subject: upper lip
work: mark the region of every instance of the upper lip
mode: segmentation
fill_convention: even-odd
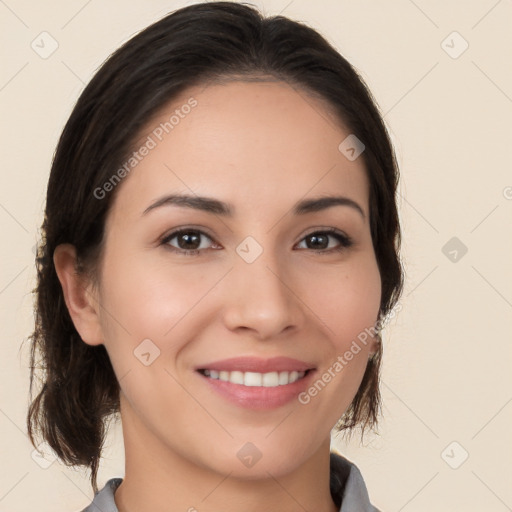
[[[238,357],[211,362],[197,367],[196,370],[237,371],[245,372],[268,373],[276,371],[306,371],[314,368],[314,365],[307,362],[292,358],[280,356],[266,359],[251,357]]]

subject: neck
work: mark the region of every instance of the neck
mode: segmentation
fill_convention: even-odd
[[[125,477],[115,493],[115,501],[119,512],[146,512],[158,510],[180,510],[190,512],[234,512],[242,509],[247,512],[266,510],[278,510],[282,512],[294,512],[313,509],[318,512],[338,512],[330,493],[330,438],[326,439],[312,456],[286,475],[273,476],[269,471],[266,476],[258,479],[247,479],[237,478],[230,474],[220,474],[210,468],[198,465],[174,452],[139,424],[131,411],[126,411],[121,407],[125,453]],[[129,421],[125,421],[125,415],[130,415]]]

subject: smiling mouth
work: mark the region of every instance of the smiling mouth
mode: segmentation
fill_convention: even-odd
[[[199,373],[211,379],[249,387],[266,387],[270,388],[288,385],[304,378],[311,370],[301,371],[278,371],[263,373],[253,372],[231,371],[207,369],[198,369]]]

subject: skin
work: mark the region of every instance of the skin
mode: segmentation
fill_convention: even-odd
[[[84,342],[92,345],[105,344],[121,388],[121,411],[126,458],[126,477],[114,496],[120,512],[167,510],[234,511],[279,510],[284,512],[302,510],[337,511],[329,492],[330,431],[357,393],[369,356],[378,348],[372,340],[305,406],[296,400],[275,409],[254,411],[232,404],[213,391],[193,369],[199,364],[236,356],[270,357],[283,355],[314,363],[321,376],[365,329],[376,324],[381,294],[381,282],[370,233],[368,180],[362,157],[350,162],[337,147],[351,133],[332,117],[324,103],[281,82],[231,82],[189,89],[169,105],[142,131],[140,141],[193,95],[199,104],[123,179],[107,218],[105,244],[96,284],[74,273],[74,248],[66,243],[56,249],[54,260],[72,319]],[[235,211],[231,218],[178,206],[161,206],[143,215],[144,210],[156,200],[173,192],[212,197],[230,203]],[[335,194],[347,197],[360,204],[364,217],[353,207],[337,206],[300,216],[291,214],[297,200]],[[199,254],[185,255],[171,251],[187,245],[177,237],[163,245],[161,238],[182,226],[203,230]],[[307,235],[332,227],[353,238],[353,246],[332,252],[340,243],[332,236],[318,251]],[[264,251],[252,264],[241,258],[235,249],[248,236],[252,236]],[[161,351],[153,363],[146,367],[134,355],[134,350],[147,338]],[[249,441],[262,453],[261,459],[250,468],[241,463],[236,453]]]

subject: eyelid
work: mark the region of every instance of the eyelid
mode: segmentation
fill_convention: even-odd
[[[171,238],[171,239],[175,236],[184,232],[196,231],[206,236],[211,240],[214,241],[214,235],[210,234],[208,228],[203,226],[195,225],[186,225],[182,227],[176,227],[169,230],[159,238],[159,241],[162,242]]]
[[[342,230],[331,226],[316,226],[312,228],[309,228],[307,232],[301,235],[299,241],[302,241],[302,239],[313,234],[318,233],[337,234],[347,239],[347,240],[351,240],[350,236]]]
[[[318,233],[330,235],[338,239],[343,249],[347,249],[353,246],[355,243],[354,239],[345,232],[337,228],[331,227],[327,227],[317,226],[309,230],[305,234],[301,235],[301,237],[297,243],[301,242],[307,237]],[[326,250],[322,250],[308,249],[315,252],[329,253],[330,251],[334,251],[338,248],[333,248]]]
[[[166,245],[173,252],[182,255],[195,255],[208,250],[219,250],[219,246],[222,247],[211,234],[210,236],[207,228],[190,225],[172,229],[160,238],[159,245]],[[305,238],[314,234],[325,234],[337,239],[339,246],[327,249],[311,249],[307,248],[299,250],[305,250],[320,254],[330,254],[334,252],[341,252],[348,249],[354,245],[354,240],[342,230],[331,226],[327,227],[317,226],[309,229],[306,233],[302,234],[298,241],[294,244],[294,248],[298,244],[304,241]],[[212,245],[218,245],[214,248],[198,249],[180,249],[169,244],[169,241],[182,234],[189,232],[197,232],[198,234],[207,238],[212,242]]]
[[[209,231],[206,227],[199,225],[185,225],[187,226],[173,228],[160,237],[160,241],[167,239],[172,235],[176,236],[175,235],[185,231],[197,231],[204,234],[208,237],[213,240],[215,238]],[[335,228],[331,226],[315,226],[309,229],[304,233],[300,235],[298,241],[300,241],[305,237],[312,234],[319,232],[334,233],[338,234],[348,239],[352,239],[347,233],[342,230]]]
[[[189,226],[180,227],[172,229],[161,237],[159,240],[159,245],[168,245],[176,252],[183,253],[187,253],[201,252],[207,249],[192,249],[188,250],[184,249],[180,249],[169,245],[169,241],[182,234],[183,233],[193,232],[197,232],[198,234],[207,238],[212,242],[212,246],[213,245],[221,246],[220,245],[213,236],[208,233],[207,229],[203,227]]]

